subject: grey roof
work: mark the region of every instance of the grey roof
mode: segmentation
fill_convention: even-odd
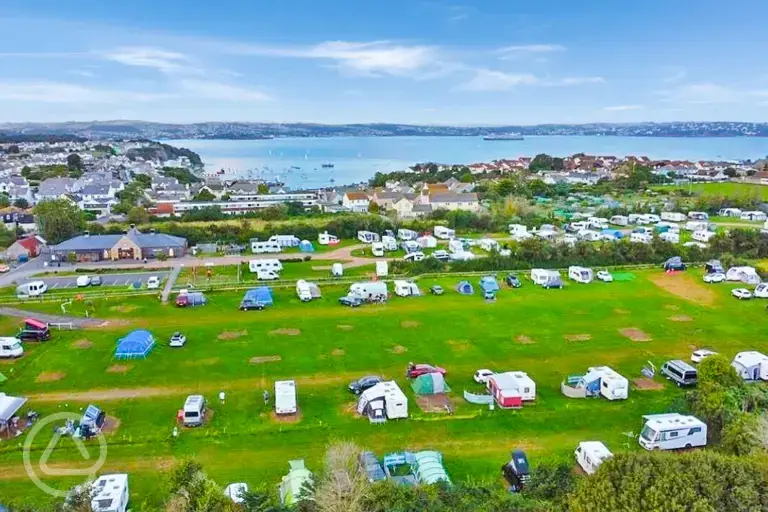
[[[50,178],[41,182],[38,191],[38,195],[59,195],[68,193],[74,185],[76,180],[69,178]]]
[[[413,212],[422,213],[430,213],[432,210],[432,206],[428,204],[424,205],[425,204],[414,204],[412,210]]]
[[[110,188],[109,185],[93,183],[92,184],[86,185],[80,192],[81,195],[109,195]]]
[[[477,194],[473,193],[444,193],[442,194],[435,194],[430,197],[430,203],[468,203],[477,202],[478,200]]]
[[[82,235],[72,238],[53,247],[53,251],[62,252],[71,251],[104,250],[111,249],[124,236],[129,238],[141,248],[155,248],[176,247],[181,248],[186,247],[187,243],[185,238],[160,233],[148,234],[142,233],[133,227],[125,234],[101,235]]]
[[[229,187],[229,191],[235,193],[245,193],[254,194],[258,193],[258,189],[259,185],[255,183],[236,183]]]

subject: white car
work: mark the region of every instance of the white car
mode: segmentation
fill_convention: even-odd
[[[706,283],[718,283],[723,282],[727,279],[725,273],[719,272],[715,272],[713,273],[709,273],[703,276],[703,281]]]
[[[481,369],[476,371],[473,377],[474,381],[480,384],[486,384],[489,378],[496,373],[488,369]]]
[[[91,280],[90,276],[81,276],[77,277],[76,282],[77,287],[87,287],[91,284]]]
[[[698,349],[693,352],[691,356],[691,361],[695,363],[699,363],[705,359],[709,357],[717,354],[718,353],[707,349]]]
[[[755,298],[768,298],[768,283],[759,283],[755,288],[753,294]]]
[[[414,252],[406,255],[403,258],[404,261],[412,262],[416,262],[421,261],[425,258],[425,256],[423,252]]]
[[[159,288],[161,282],[158,276],[151,276],[147,281],[147,289],[155,289]]]
[[[735,297],[740,300],[745,299],[751,299],[753,296],[751,292],[748,289],[744,288],[737,288],[732,290],[731,294]]]
[[[186,336],[180,332],[175,332],[172,336],[169,343],[169,347],[183,347],[186,342]]]
[[[608,271],[602,270],[597,272],[596,276],[598,280],[605,282],[613,282],[613,277]]]

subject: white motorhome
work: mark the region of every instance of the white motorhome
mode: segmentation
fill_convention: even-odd
[[[640,233],[634,232],[630,234],[630,242],[635,243],[643,243],[647,244],[652,242],[652,235],[645,233]]]
[[[715,233],[711,231],[703,230],[697,230],[692,233],[692,239],[696,241],[704,243],[708,243],[715,235]]]
[[[264,259],[257,259],[249,261],[249,268],[250,272],[255,273],[266,270],[273,271],[274,273],[278,273],[282,271],[283,267],[279,259]]]
[[[289,380],[285,381],[275,381],[275,413],[278,415],[295,414],[297,411],[297,403],[296,384],[294,380]]]
[[[680,236],[679,232],[667,231],[659,234],[659,239],[671,243],[680,243]]]
[[[732,361],[731,365],[743,380],[747,381],[751,381],[768,380],[768,356],[756,351],[745,351],[737,354]]]
[[[33,281],[19,285],[16,289],[16,294],[17,298],[23,298],[36,297],[41,295],[46,292],[48,288],[46,283],[38,280],[39,281]]]
[[[496,251],[500,251],[500,244],[496,240],[489,238],[483,238],[478,241],[478,245],[482,250],[490,252]]]
[[[376,264],[376,273],[377,277],[384,277],[388,275],[388,262],[386,261],[377,261]]]
[[[407,241],[410,240],[415,240],[418,238],[419,234],[415,231],[408,229],[398,229],[397,233],[397,237],[401,240]]]
[[[448,240],[454,238],[456,234],[455,230],[442,226],[434,226],[433,233],[435,237],[439,239]]]
[[[397,239],[391,236],[386,235],[382,237],[381,243],[383,246],[384,250],[389,251],[396,251],[398,247]]]
[[[98,477],[91,485],[91,509],[95,512],[126,512],[129,500],[128,474],[109,474]]]
[[[398,296],[403,297],[418,296],[422,295],[416,283],[411,281],[400,280],[396,280],[393,282],[394,288],[394,293]]]
[[[206,402],[202,395],[191,395],[186,398],[183,407],[183,425],[186,427],[190,427],[201,426],[205,420]]]
[[[610,223],[616,225],[621,226],[625,226],[629,225],[629,220],[627,216],[621,215],[615,215],[610,218]]]
[[[316,284],[308,282],[304,280],[298,280],[296,284],[296,292],[299,299],[303,302],[308,302],[316,298],[320,298],[321,296],[320,289]]]
[[[0,358],[17,358],[23,356],[24,350],[20,340],[14,337],[0,337]]]
[[[593,279],[593,273],[592,269],[587,268],[578,266],[570,266],[568,269],[568,275],[570,279],[579,283],[585,284],[590,283]]]
[[[578,464],[588,475],[594,474],[605,460],[614,456],[603,443],[598,441],[586,441],[580,442],[575,452],[575,457]]]
[[[540,269],[531,269],[531,278],[535,284],[545,287],[545,288],[556,287],[562,288],[561,276],[558,270]]]
[[[282,252],[282,247],[277,241],[269,240],[267,241],[251,241],[251,249],[254,254],[271,253],[278,253]]]
[[[709,228],[709,223],[705,221],[689,221],[684,225],[684,229],[691,232],[702,231],[707,231]]]
[[[647,450],[652,450],[656,449],[665,450],[706,446],[707,442],[707,424],[693,416],[682,415],[678,413],[670,413],[667,414],[644,415],[645,424],[638,438],[640,445]]]
[[[369,417],[372,422],[380,422],[389,419],[404,419],[408,417],[408,400],[406,396],[394,381],[381,382],[363,392],[358,400],[357,409],[358,414],[365,415]]]
[[[687,218],[685,214],[678,212],[661,212],[660,216],[661,220],[665,221],[676,222],[684,222]]]
[[[608,366],[601,366],[599,367],[592,367],[588,368],[588,372],[596,374],[600,376],[600,394],[610,400],[614,400],[627,399],[629,386],[627,379]]]
[[[367,299],[378,296],[382,296],[387,297],[388,295],[387,283],[380,281],[372,281],[370,282],[360,282],[352,284],[349,289],[349,294],[363,299]]]
[[[373,256],[378,257],[383,257],[384,255],[384,244],[380,242],[373,242],[371,245],[371,251]]]
[[[321,245],[334,245],[340,242],[336,236],[328,234],[328,231],[318,234],[318,243]]]
[[[294,235],[274,235],[268,239],[270,242],[274,242],[284,248],[293,247],[298,247],[300,243],[300,239]]]
[[[357,231],[357,236],[358,240],[364,243],[370,244],[374,242],[379,242],[380,238],[379,234],[369,231],[363,231]]]

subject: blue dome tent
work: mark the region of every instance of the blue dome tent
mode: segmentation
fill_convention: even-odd
[[[460,294],[467,295],[471,295],[475,292],[471,284],[467,281],[462,281],[457,285],[456,289]]]
[[[485,276],[480,279],[479,284],[481,288],[482,288],[484,292],[498,292],[500,289],[498,282],[494,276]]]
[[[132,359],[145,358],[152,349],[155,343],[154,337],[149,331],[143,330],[135,330],[119,340],[114,357],[117,359]]]
[[[315,252],[315,250],[313,244],[308,240],[302,240],[299,245],[299,248],[300,252]]]

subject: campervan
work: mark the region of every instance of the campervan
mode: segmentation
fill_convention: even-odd
[[[434,226],[433,232],[435,237],[439,239],[448,240],[454,238],[456,234],[455,230],[442,226]]]
[[[386,381],[377,384],[363,392],[358,400],[357,409],[358,414],[368,416],[372,422],[381,422],[390,419],[403,419],[408,417],[408,400],[406,396],[399,387],[395,381]]]
[[[99,477],[91,483],[91,491],[90,493],[91,505],[90,509],[96,512],[126,512],[129,501],[128,474],[108,474]]]
[[[661,212],[660,217],[662,221],[677,222],[684,222],[687,218],[685,214],[678,212]]]
[[[183,425],[186,427],[193,427],[203,425],[206,408],[206,401],[202,395],[191,395],[187,397],[183,406]]]
[[[385,251],[396,251],[398,247],[397,241],[394,237],[387,235],[382,237],[381,243]]]
[[[273,253],[280,253],[283,249],[277,241],[268,240],[270,241],[251,241],[251,249],[254,254]]]
[[[268,241],[276,243],[283,248],[294,247],[298,247],[300,243],[300,239],[294,235],[272,235],[268,240]]]
[[[709,228],[709,223],[705,221],[689,221],[684,225],[684,229],[691,232],[702,231],[707,231]]]
[[[705,212],[701,212],[691,211],[692,212],[688,212],[688,218],[692,220],[701,221],[706,221],[709,219],[709,215]]]
[[[320,298],[321,296],[320,289],[316,284],[308,282],[304,280],[298,280],[296,284],[296,292],[299,299],[303,302],[308,302],[316,298]]]
[[[16,288],[16,292],[17,298],[25,298],[36,297],[41,295],[46,292],[48,287],[45,282],[41,281],[32,281],[20,285]]]
[[[396,280],[393,282],[394,288],[394,293],[398,296],[402,297],[417,296],[421,295],[420,291],[416,283],[411,281],[400,280]]]
[[[373,242],[371,245],[371,251],[373,256],[378,257],[383,257],[384,255],[384,244],[380,242]]]
[[[570,266],[568,269],[568,275],[570,279],[579,283],[585,284],[590,283],[593,279],[593,273],[592,269],[587,268],[578,266]]]
[[[575,452],[576,460],[578,464],[589,476],[596,472],[603,461],[613,456],[612,454],[602,442],[596,441],[587,441],[585,442],[580,442]]]
[[[661,414],[644,415],[645,423],[638,438],[640,445],[647,450],[667,450],[707,446],[707,425],[696,417],[683,415],[675,413]]]
[[[275,381],[275,411],[276,415],[293,414],[297,413],[297,405],[296,384],[294,380],[289,380],[285,381]]]
[[[318,234],[318,243],[321,245],[335,245],[339,243],[339,239],[336,236],[328,234],[328,231]]]
[[[680,243],[680,236],[679,232],[666,231],[660,234],[658,239],[671,243]]]
[[[450,239],[448,246],[448,250],[453,253],[462,252],[465,250],[464,245],[462,241],[457,239],[452,239],[451,241]]]
[[[379,235],[376,233],[368,231],[357,231],[357,237],[360,242],[369,244],[374,242],[378,242],[380,239]]]
[[[693,386],[697,384],[697,369],[682,360],[670,360],[663,364],[660,370],[661,374],[674,382],[679,386]]]
[[[349,294],[357,297],[361,299],[367,299],[379,296],[387,297],[388,293],[387,284],[381,281],[376,281],[374,282],[360,282],[352,284],[349,289]]]
[[[563,287],[560,274],[557,270],[539,269],[531,269],[531,278],[535,284],[539,285],[545,288],[561,288]]]
[[[409,229],[398,229],[397,236],[400,240],[405,240],[403,241],[412,240],[416,240],[419,236],[417,232]]]
[[[737,354],[731,364],[731,365],[743,380],[748,381],[768,380],[768,356],[756,351],[745,351]]]
[[[738,267],[732,267],[727,270],[726,275],[726,281],[739,281],[751,285],[756,285],[760,283],[761,279],[755,268],[747,266],[742,266]]]
[[[0,358],[17,358],[23,356],[24,350],[20,341],[20,340],[14,337],[0,337]]]
[[[256,276],[257,280],[264,280],[268,281],[273,280],[278,280],[280,277],[278,273],[272,270],[262,269],[258,269],[256,272]]]
[[[388,262],[386,261],[377,261],[376,264],[376,273],[377,277],[384,277],[388,275]]]
[[[615,215],[610,218],[610,223],[616,225],[621,226],[625,226],[629,225],[629,220],[627,216],[621,215]]]
[[[283,268],[280,260],[276,259],[256,259],[249,261],[249,268],[250,272],[255,273],[266,270],[272,271],[275,273],[281,272]]]
[[[630,236],[630,242],[635,243],[643,243],[647,244],[652,242],[653,236],[646,233],[639,233],[633,232]]]
[[[693,232],[692,237],[693,240],[704,243],[708,243],[715,235],[715,233],[711,231],[703,230],[698,230]]]

